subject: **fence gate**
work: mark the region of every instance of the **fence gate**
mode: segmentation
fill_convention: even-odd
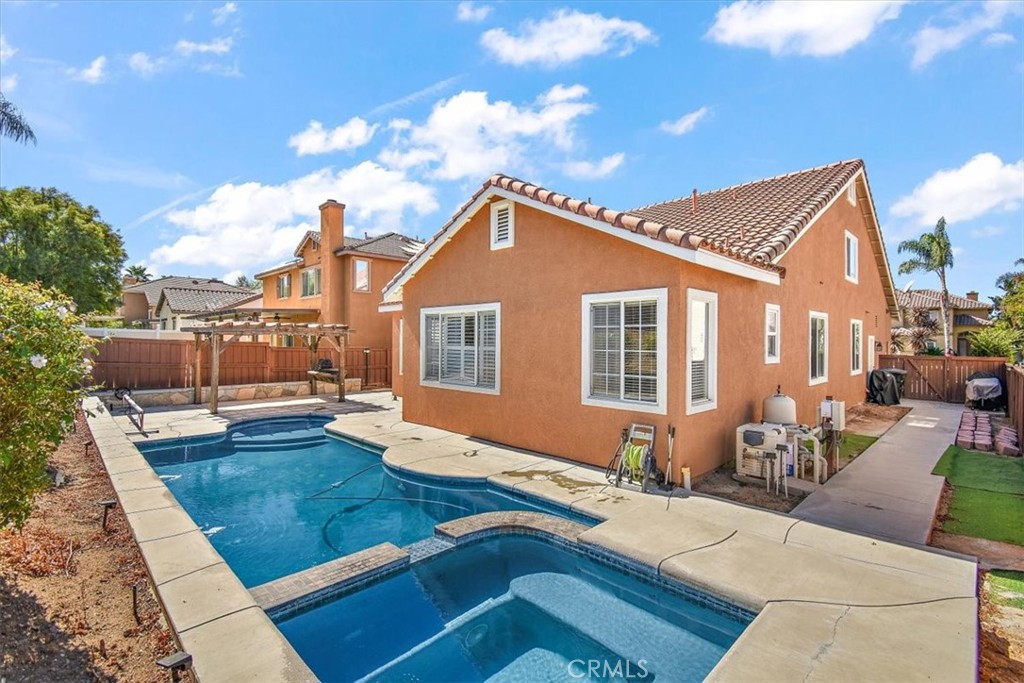
[[[966,398],[965,386],[970,376],[979,371],[989,372],[1006,382],[1006,360],[1002,358],[978,357],[957,357],[894,355],[879,355],[877,365],[881,368],[897,368],[907,371],[903,394],[903,398],[958,403],[964,402]]]

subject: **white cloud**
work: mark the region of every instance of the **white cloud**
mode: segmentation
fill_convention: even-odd
[[[105,70],[107,59],[105,56],[99,56],[91,62],[88,67],[81,69],[70,68],[67,72],[73,79],[91,84],[97,84],[103,81],[105,77]]]
[[[198,71],[205,73],[210,73],[221,76],[235,78],[242,78],[244,75],[237,63],[231,64],[211,63],[203,63],[198,67]]]
[[[625,159],[624,153],[616,153],[605,157],[596,162],[584,161],[575,161],[567,162],[563,167],[563,172],[569,177],[581,180],[590,180],[607,178],[619,168]]]
[[[2,34],[0,34],[0,64],[5,63],[18,52],[18,49],[10,45]]]
[[[660,129],[665,132],[677,136],[684,135],[692,131],[700,121],[704,119],[710,111],[709,107],[705,106],[697,110],[686,114],[674,121],[665,121],[660,124]]]
[[[842,54],[868,39],[882,23],[898,18],[904,1],[820,0],[772,0],[766,1],[740,0],[719,9],[706,37],[721,44],[739,47],[766,49],[773,55],[793,54],[818,57]]]
[[[226,2],[224,5],[213,9],[211,13],[212,15],[212,24],[215,26],[222,26],[230,17],[230,16],[237,12],[238,7],[236,2]]]
[[[182,39],[175,44],[174,49],[176,52],[186,57],[196,54],[209,54],[220,55],[227,54],[231,50],[234,40],[230,37],[221,37],[206,43],[200,43]]]
[[[485,20],[493,10],[493,6],[479,4],[467,0],[459,3],[457,7],[457,19],[462,22],[480,22]]]
[[[313,154],[319,154],[356,149],[368,143],[379,128],[379,124],[371,124],[357,116],[330,130],[325,129],[321,122],[312,119],[305,130],[290,137],[287,145],[296,149],[297,156],[303,156]]]
[[[368,112],[369,117],[374,117],[439,94],[461,79],[462,75],[458,75],[442,80],[409,94],[377,106]]]
[[[15,90],[18,84],[19,79],[17,74],[12,74],[0,77],[0,91],[10,92]]]
[[[956,22],[944,27],[936,27],[930,23],[919,31],[911,41],[915,49],[912,61],[912,68],[919,69],[925,66],[941,53],[957,49],[972,38],[982,33],[998,28],[1008,15],[1021,12],[1019,4],[1012,1],[989,0],[981,5],[980,10],[973,15],[965,16],[961,13]],[[957,10],[962,10],[963,6],[957,6]]]
[[[955,246],[951,248],[952,255],[956,258],[959,258],[963,256],[965,252],[964,247]]]
[[[240,276],[246,275],[245,271],[241,269],[235,269],[227,272],[220,277],[221,281],[230,284],[234,284]]]
[[[531,104],[518,106],[506,101],[489,101],[487,92],[465,91],[436,104],[426,122],[420,125],[401,120],[388,124],[396,139],[379,157],[388,166],[402,169],[425,167],[430,175],[447,180],[484,177],[498,171],[528,170],[551,155],[552,151],[566,151],[572,148],[577,119],[594,111],[595,105],[581,100],[588,92],[585,87],[556,85]]]
[[[159,71],[162,66],[162,60],[152,58],[144,52],[136,52],[129,57],[128,64],[131,70],[141,76],[147,78]]]
[[[983,41],[984,44],[988,46],[996,46],[1014,43],[1016,39],[1012,34],[1004,32],[996,32],[987,36]]]
[[[993,211],[1010,211],[1019,208],[1024,200],[1024,159],[1013,163],[1005,163],[993,153],[980,153],[958,168],[940,170],[915,187],[910,194],[900,198],[891,209],[892,215],[899,217],[912,217],[919,226],[932,226],[942,215],[951,223],[973,219]]]
[[[973,229],[969,233],[972,238],[978,239],[982,239],[999,236],[1005,233],[1005,228],[1001,226],[987,226],[979,228]]]
[[[551,67],[572,63],[586,57],[595,56],[614,51],[619,57],[631,53],[639,44],[656,42],[657,36],[641,22],[605,17],[600,14],[587,14],[575,10],[561,9],[541,21],[528,20],[519,25],[519,35],[512,35],[502,28],[488,30],[481,37],[481,43],[499,62],[520,66],[534,64]]]
[[[346,223],[351,233],[366,231],[374,234],[403,228],[408,214],[425,215],[437,210],[438,204],[433,187],[409,179],[402,171],[387,169],[367,160],[354,167],[334,172],[329,167],[275,186],[255,182],[224,184],[214,191],[205,202],[191,209],[173,211],[167,214],[167,220],[183,232],[177,239],[152,251],[147,261],[159,267],[169,264],[214,265],[229,269],[265,267],[290,258],[295,245],[306,230],[318,229],[319,204],[330,197],[347,204]]]

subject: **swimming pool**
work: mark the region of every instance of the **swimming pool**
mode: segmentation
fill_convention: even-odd
[[[702,680],[736,640],[752,618],[736,608],[732,614],[714,610],[682,595],[547,540],[526,536],[500,536],[436,555],[357,591],[276,623],[282,632],[320,680],[509,682],[574,681],[670,681],[677,683]]]
[[[432,536],[435,524],[476,513],[500,510],[531,510],[551,513],[589,523],[596,521],[573,515],[566,509],[521,497],[483,483],[465,484],[416,477],[391,470],[382,464],[381,454],[326,435],[323,426],[333,418],[310,416],[266,419],[233,425],[221,436],[142,443],[138,447],[173,494],[247,588],[252,587],[386,541],[402,546]]]

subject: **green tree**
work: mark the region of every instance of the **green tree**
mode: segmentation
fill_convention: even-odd
[[[0,137],[7,137],[12,139],[16,142],[31,142],[36,145],[36,136],[18,108],[0,93]]]
[[[10,525],[20,526],[30,514],[33,496],[49,484],[45,469],[48,457],[65,436],[72,425],[76,408],[85,394],[83,384],[89,381],[92,366],[86,358],[94,343],[75,326],[81,324],[71,300],[54,290],[45,289],[36,284],[22,284],[0,275],[0,431],[0,528]]]
[[[125,270],[126,275],[136,278],[140,282],[151,282],[152,276],[144,265],[138,264],[136,265],[128,266]]]
[[[989,326],[971,334],[971,356],[1003,357],[1012,360],[1020,347],[1022,336],[1019,332],[1008,327]]]
[[[263,286],[262,280],[254,279],[242,274],[237,277],[234,283],[235,286],[248,289],[255,291],[261,291]]]
[[[122,267],[126,257],[121,236],[100,218],[98,210],[90,206],[84,207],[67,194],[52,188],[35,189],[23,187],[12,190],[0,189],[0,273],[20,282],[39,282],[45,287],[57,289],[74,300],[82,313],[97,312],[111,312],[119,303]]]
[[[1010,271],[999,276],[996,281],[996,285],[1003,291],[1003,295],[992,297],[997,321],[997,325],[1011,328],[1024,333],[1024,271]],[[1014,262],[1014,266],[1024,266],[1024,258],[1019,258]]]
[[[940,306],[943,330],[944,350],[951,348],[951,327],[949,297],[946,281],[946,272],[953,267],[953,256],[952,247],[946,229],[945,217],[939,219],[933,231],[922,235],[916,239],[905,240],[898,245],[899,253],[909,252],[913,256],[899,265],[898,273],[906,275],[918,271],[933,272],[938,276],[940,284]]]

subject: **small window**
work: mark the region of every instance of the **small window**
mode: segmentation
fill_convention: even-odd
[[[851,181],[847,188],[847,200],[850,204],[855,206],[857,201],[856,192],[856,181]]]
[[[862,367],[863,347],[862,343],[863,335],[863,324],[861,320],[852,319],[850,322],[850,343],[851,375],[856,375],[862,373]]]
[[[858,239],[848,231],[845,234],[845,279],[854,283],[858,283],[858,270],[859,266],[858,247]]]
[[[370,261],[361,259],[354,259],[353,263],[354,283],[353,287],[355,292],[370,292]]]
[[[321,271],[320,267],[314,267],[306,270],[302,272],[302,297],[318,295],[321,293]]]
[[[717,294],[693,289],[687,289],[687,307],[688,311],[687,326],[687,392],[686,413],[690,414],[713,409],[717,407]]]
[[[765,364],[775,364],[780,363],[780,340],[781,336],[780,327],[780,306],[776,304],[765,304]]]
[[[827,382],[828,376],[828,314],[811,311],[810,315],[809,332],[809,384],[813,385]]]
[[[514,218],[514,204],[507,201],[491,203],[491,249],[495,250],[513,246],[515,233]]]
[[[404,374],[404,318],[399,318],[398,338],[398,373],[400,376]]]
[[[485,306],[457,307],[450,309],[423,309],[421,318],[422,350],[422,385],[455,388],[486,393],[499,393],[499,339],[500,313],[499,304],[489,304]]]
[[[277,297],[280,299],[290,298],[291,294],[291,275],[289,274],[279,275],[277,279]]]

